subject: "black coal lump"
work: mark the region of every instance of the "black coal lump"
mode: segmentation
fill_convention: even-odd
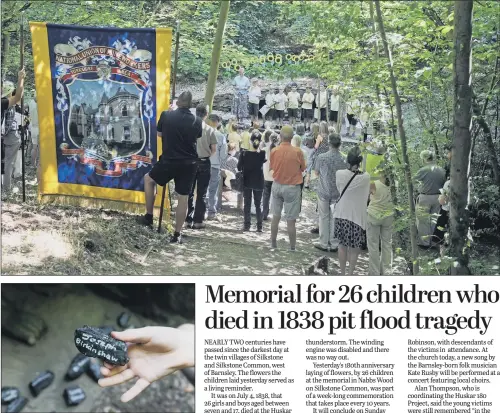
[[[48,370],[39,375],[35,379],[30,382],[29,387],[31,392],[34,397],[37,397],[41,392],[43,390],[49,386],[54,380],[55,376],[53,372]]]
[[[28,399],[24,397],[19,397],[13,401],[7,406],[6,413],[18,413],[22,411],[28,402]]]
[[[98,328],[104,333],[108,335],[110,335],[112,331],[114,331],[116,330],[114,326],[102,326]]]
[[[129,360],[127,353],[127,346],[125,342],[113,338],[103,333],[100,329],[86,326],[76,329],[74,334],[75,344],[78,350],[83,354],[89,357],[99,358],[108,363],[114,365],[126,365]]]
[[[85,400],[86,396],[82,388],[76,385],[72,386],[70,386],[65,389],[63,393],[63,396],[67,406],[76,406],[80,404],[81,402]]]
[[[119,327],[123,328],[127,328],[129,326],[129,322],[131,317],[128,313],[124,312],[122,312],[117,319],[117,323]]]
[[[20,397],[20,392],[18,388],[14,387],[2,387],[1,390],[1,404],[3,405],[11,403],[11,402]]]
[[[65,379],[69,381],[77,379],[79,377],[87,371],[90,365],[91,359],[83,354],[78,354],[73,358],[65,376]]]
[[[98,362],[92,361],[87,371],[87,373],[96,383],[100,378],[104,378],[103,377],[100,370],[100,365]]]

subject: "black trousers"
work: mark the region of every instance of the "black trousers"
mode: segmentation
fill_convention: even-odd
[[[440,244],[445,244],[445,234],[448,230],[449,218],[449,212],[444,210],[441,208],[439,217],[438,217],[435,228],[433,236],[433,242]]]
[[[264,181],[263,202],[263,211],[262,209],[263,218],[267,219],[269,213],[270,199],[273,181]]]
[[[257,228],[262,228],[262,214],[261,205],[263,193],[263,190],[257,190],[245,187],[243,192],[244,204],[244,227],[249,230],[251,223],[251,210],[252,196],[253,194],[255,209],[256,207]]]
[[[198,166],[195,180],[188,198],[188,213],[186,218],[186,222],[191,223],[202,223],[204,220],[207,207],[206,202],[207,190],[209,185],[211,170],[210,158],[198,159]],[[196,205],[194,202],[194,192],[196,186]]]

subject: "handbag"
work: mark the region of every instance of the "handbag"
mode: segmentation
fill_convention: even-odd
[[[243,192],[244,185],[243,174],[243,170],[241,171],[237,171],[235,175],[235,179],[230,180],[231,188],[233,190],[237,192]],[[245,152],[244,151],[239,155],[243,157]]]
[[[330,206],[331,210],[332,218],[334,215],[335,209],[338,203],[353,180],[359,173],[359,171],[356,171],[348,182],[346,186],[344,188],[338,199]]]

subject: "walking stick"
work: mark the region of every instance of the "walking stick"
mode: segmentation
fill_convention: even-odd
[[[26,202],[25,177],[25,128],[21,120],[21,152],[22,174],[22,190],[23,202]],[[21,71],[24,67],[24,10],[21,15],[21,20],[20,31],[21,29],[20,38],[20,61]],[[23,121],[24,115],[24,92],[21,98],[21,118]]]
[[[176,78],[178,63],[179,42],[180,38],[180,21],[176,21],[176,37],[175,52],[173,73],[172,80],[172,85],[171,102],[173,103],[175,96]],[[161,227],[163,216],[165,197],[165,193],[168,187],[167,188],[168,183],[167,182],[163,188],[159,218],[158,233],[162,232],[161,231]],[[172,207],[172,203],[171,194],[168,189],[169,197],[169,211]]]

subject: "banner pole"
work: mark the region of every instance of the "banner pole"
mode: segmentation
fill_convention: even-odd
[[[22,174],[22,190],[23,202],[26,202],[25,175],[25,126],[23,121],[24,119],[24,92],[21,98],[21,152]],[[20,61],[21,71],[24,67],[24,10],[21,15],[20,36]]]
[[[179,45],[180,39],[180,22],[178,19],[176,22],[176,41],[175,45],[174,64],[172,80],[172,96],[171,100],[173,104],[175,97],[176,81],[178,62]]]

